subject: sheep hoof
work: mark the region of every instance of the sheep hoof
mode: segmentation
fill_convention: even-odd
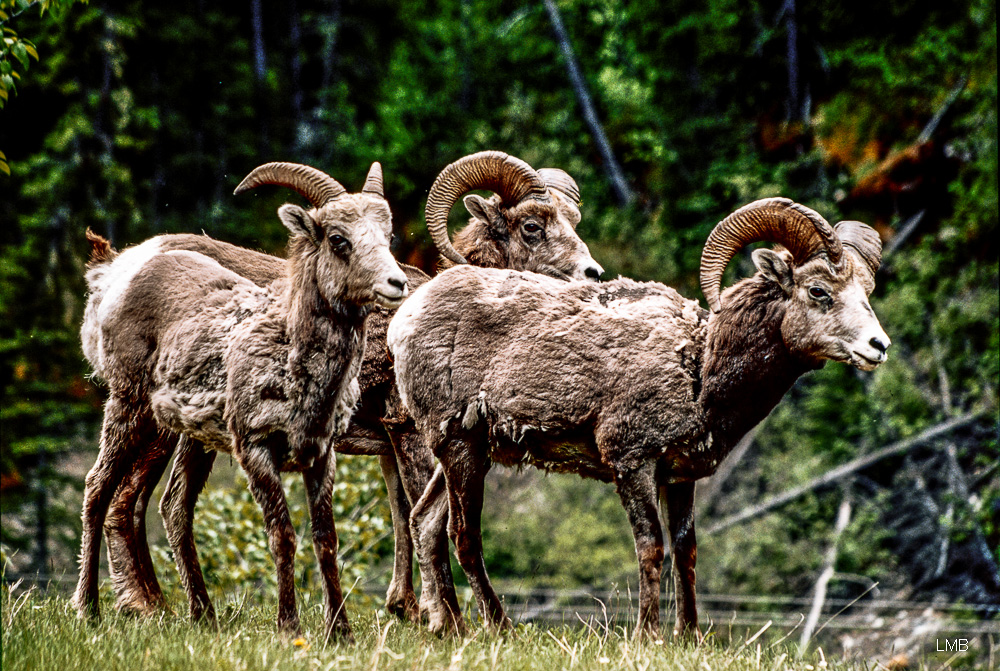
[[[386,599],[385,607],[387,611],[402,620],[414,623],[419,624],[420,620],[420,609],[418,605],[416,597],[412,590],[408,591],[390,589]]]

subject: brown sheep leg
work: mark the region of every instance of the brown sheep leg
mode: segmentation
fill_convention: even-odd
[[[660,584],[664,554],[663,536],[657,503],[658,488],[655,477],[655,462],[649,462],[637,469],[616,473],[616,486],[632,528],[639,567],[639,619],[635,633],[637,637],[647,635],[659,638],[660,602]]]
[[[448,551],[447,524],[448,520],[448,500],[443,469],[439,466],[426,487],[424,493],[414,505],[410,521],[411,533],[418,558],[422,587],[420,603],[421,616],[427,618],[429,631],[441,635],[451,633],[462,635],[466,630],[454,586]]]
[[[476,599],[480,613],[487,625],[499,631],[512,629],[512,623],[505,613],[501,602],[487,576],[483,554],[481,532],[481,519],[484,491],[484,481],[490,466],[489,461],[481,455],[479,446],[463,439],[455,439],[445,445],[439,456],[447,484],[449,499],[449,534],[455,545],[457,558],[467,576]]]
[[[458,632],[464,630],[450,566],[446,520],[447,502],[443,490],[444,481],[442,473],[440,484],[440,503],[443,515],[430,517],[440,523],[426,528],[422,522],[419,526],[425,535],[428,561],[427,571],[421,566],[421,591],[419,613],[439,623],[434,629],[440,631],[442,626]],[[414,504],[423,497],[436,466],[431,451],[425,448],[421,438],[410,423],[400,428],[387,426],[395,452],[401,480],[407,496]],[[426,518],[430,510],[424,509],[420,519]],[[406,536],[416,543],[408,527]]]
[[[170,457],[175,437],[162,433],[147,446],[114,496],[104,526],[111,577],[117,597],[116,609],[150,616],[166,604],[156,576],[149,552],[145,520],[148,501],[156,484],[162,476]]]
[[[694,520],[694,504],[695,482],[678,482],[665,485],[663,495],[665,501],[670,538],[677,612],[673,635],[678,636],[691,635],[700,640],[702,635],[699,630],[695,596],[697,547]]]
[[[338,540],[332,509],[332,492],[335,480],[336,457],[332,451],[327,451],[324,457],[317,458],[313,465],[303,473],[307,493],[314,547],[323,583],[325,598],[325,638],[350,642],[354,640],[348,620],[341,587],[337,558]]]
[[[351,422],[347,431],[337,442],[334,449],[337,453],[356,455],[379,455],[381,471],[386,484],[394,533],[394,556],[393,575],[386,597],[386,609],[398,617],[416,622],[420,618],[412,578],[412,560],[413,552],[408,523],[410,511],[410,501],[407,497],[408,490],[401,481],[401,474],[393,452],[393,446],[383,430],[366,428],[356,422]]]
[[[269,547],[276,567],[278,595],[278,607],[277,626],[279,630],[297,634],[300,630],[294,587],[294,557],[296,546],[296,536],[290,517],[279,474],[270,451],[262,445],[246,445],[240,437],[234,441],[233,455],[245,473],[251,494],[262,510]]]
[[[175,460],[159,508],[181,580],[189,599],[189,611],[191,619],[196,622],[202,620],[212,623],[217,619],[206,588],[195,545],[193,528],[194,510],[197,499],[211,472],[217,453],[204,448],[203,444],[183,435],[178,442]]]
[[[106,402],[98,458],[86,478],[82,515],[82,530],[79,580],[72,601],[81,618],[99,616],[98,593],[98,567],[101,533],[112,497],[122,479],[131,467],[140,448],[156,431],[148,410],[138,410],[124,399],[113,396]]]
[[[380,465],[387,489],[389,499],[394,536],[394,554],[393,575],[386,597],[386,610],[403,619],[415,622],[419,622],[419,610],[413,584],[412,569],[413,546],[409,529],[410,503],[403,485],[395,454],[379,455]]]

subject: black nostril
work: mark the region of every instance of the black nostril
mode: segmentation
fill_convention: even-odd
[[[887,345],[878,338],[874,337],[868,342],[872,347],[882,353],[885,353],[887,349]]]
[[[390,278],[387,283],[401,291],[405,288],[407,283],[406,280],[401,280],[397,278]]]
[[[584,272],[585,276],[591,279],[596,280],[600,279],[602,272],[594,267],[587,267]]]

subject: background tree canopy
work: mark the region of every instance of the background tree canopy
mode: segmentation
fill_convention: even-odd
[[[460,156],[483,149],[502,149],[538,167],[562,167],[577,178],[584,198],[581,235],[609,274],[665,282],[698,299],[697,268],[702,245],[712,226],[732,210],[759,197],[784,195],[816,209],[831,220],[858,219],[877,227],[886,247],[873,304],[894,344],[888,362],[871,375],[834,364],[802,379],[756,434],[738,466],[703,489],[701,529],[849,461],[959,417],[957,427],[803,495],[777,510],[721,531],[703,543],[699,575],[706,590],[806,594],[816,579],[840,501],[852,500],[854,512],[837,554],[835,590],[850,596],[870,581],[974,602],[1000,598],[996,568],[1000,543],[997,428],[998,336],[996,5],[988,0],[804,3],[788,0],[677,2],[586,0],[544,2],[294,0],[280,5],[252,2],[110,2],[50,7],[49,12],[4,1],[3,28],[38,51],[37,63],[8,39],[2,55],[5,96],[0,143],[12,175],[0,176],[2,260],[2,539],[5,555],[19,571],[73,574],[81,477],[95,457],[103,389],[89,379],[78,341],[88,226],[123,247],[162,232],[198,232],[281,255],[287,237],[274,212],[290,195],[275,188],[236,199],[231,190],[254,166],[274,159],[312,164],[356,190],[373,160],[382,162],[399,240],[397,258],[431,271],[436,258],[421,218],[425,194],[439,170]],[[494,477],[492,494],[508,505],[486,505],[490,573],[532,584],[568,585],[627,582],[635,569],[630,533],[611,489],[572,478],[506,473]],[[345,507],[367,534],[364,563],[389,551],[374,460],[344,459]],[[604,155],[566,70],[569,46],[630,196],[615,195]],[[202,506],[204,534],[223,514],[247,503],[222,497]],[[746,254],[731,266],[727,281],[752,271]],[[568,43],[553,33],[552,8],[560,13]]]

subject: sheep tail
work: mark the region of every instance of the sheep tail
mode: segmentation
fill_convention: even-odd
[[[90,244],[90,256],[87,266],[90,268],[112,262],[118,255],[118,253],[107,239],[95,233],[88,228],[86,232],[86,238]]]

